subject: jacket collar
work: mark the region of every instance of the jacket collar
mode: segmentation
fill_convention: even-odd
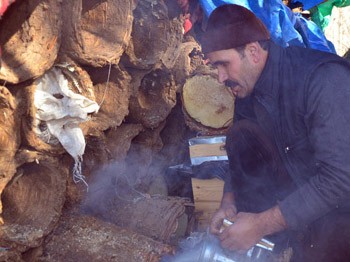
[[[258,80],[255,85],[254,90],[252,95],[256,97],[260,101],[269,100],[265,103],[276,102],[278,96],[279,84],[280,83],[279,79],[279,75],[281,71],[281,66],[280,59],[282,55],[283,48],[270,41],[267,60],[264,68]]]

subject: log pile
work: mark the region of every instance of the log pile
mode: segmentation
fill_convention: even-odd
[[[93,188],[94,175],[104,167],[117,163],[119,169],[113,172],[126,174],[130,179],[130,185],[146,193],[154,178],[160,177],[164,168],[184,159],[183,144],[187,145],[188,135],[195,135],[183,117],[181,93],[186,80],[194,76],[198,67],[203,65],[202,57],[195,54],[201,48],[193,38],[185,40],[183,34],[183,21],[172,1],[124,0],[80,0],[74,1],[34,0],[13,2],[0,21],[0,46],[2,50],[0,73],[0,203],[1,223],[0,246],[5,249],[0,253],[0,260],[20,261],[25,258],[35,259],[39,257],[44,261],[60,260],[57,248],[65,254],[64,261],[75,261],[80,260],[71,253],[76,251],[87,260],[103,259],[118,261],[157,261],[162,254],[172,252],[167,244],[178,232],[179,221],[185,217],[185,201],[149,198],[131,206],[110,198],[114,207],[123,206],[121,210],[112,210],[108,213],[91,212],[100,218],[64,216],[66,210],[75,207],[85,200],[87,187],[82,183],[74,184],[72,177],[73,167],[81,171],[88,186]],[[37,117],[44,109],[35,107],[35,101],[39,87],[53,70],[64,78],[72,95],[96,103],[99,109],[88,113],[84,122],[75,125],[73,130],[69,124],[62,124],[62,130],[72,130],[81,133],[83,158],[73,158],[62,137],[55,137],[47,122]],[[137,224],[125,224],[126,216],[140,216],[142,212],[159,208],[167,213],[156,237],[151,229],[157,225],[147,223],[157,214],[150,212],[143,229]],[[109,240],[104,239],[105,246],[99,246],[106,256],[96,253],[90,254],[88,249],[97,243],[78,242],[98,234],[104,234],[111,231]],[[58,104],[68,100],[64,94],[52,91],[50,99]],[[131,244],[119,242],[124,236],[137,242],[134,248],[124,249]],[[108,252],[115,247],[123,254],[109,256]],[[63,236],[71,238],[72,244],[62,243]],[[68,109],[68,114],[62,119],[75,118]],[[104,223],[101,219],[111,221],[113,225]],[[133,215],[131,207],[138,210]],[[130,260],[118,260],[130,256]],[[154,207],[158,201],[160,206]]]
[[[110,261],[127,262],[131,261],[150,262],[155,262],[159,261],[162,255],[174,252],[174,248],[171,246],[137,233],[97,219],[89,216],[71,216],[62,222],[43,245],[45,250],[41,256],[35,261],[91,261],[91,257],[96,261]],[[30,258],[35,257],[32,253]]]

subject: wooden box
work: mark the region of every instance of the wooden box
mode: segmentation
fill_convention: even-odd
[[[191,178],[194,201],[196,218],[198,222],[198,230],[206,230],[210,224],[211,217],[220,206],[223,191],[224,181],[217,178],[207,179]],[[204,136],[190,139],[189,142],[189,150],[192,165],[199,165],[204,162],[209,161],[218,161],[227,160],[227,154],[224,146],[226,138],[225,136]]]
[[[210,222],[212,216],[215,212],[220,206],[223,190],[224,181],[217,178],[209,179],[202,179],[192,178],[192,186],[195,208],[195,212],[198,223],[198,228],[205,230],[209,226]]]
[[[227,153],[225,149],[225,145],[226,137],[224,136],[208,137],[210,136],[199,137],[193,138],[189,140],[189,150],[191,162],[192,165],[198,165],[206,161],[214,161],[227,160]]]

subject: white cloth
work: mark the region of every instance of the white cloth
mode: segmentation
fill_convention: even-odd
[[[65,149],[75,160],[75,165],[73,169],[73,176],[74,182],[82,181],[86,184],[81,172],[81,163],[85,148],[85,139],[82,131],[79,126],[80,123],[86,121],[89,113],[98,112],[99,108],[97,103],[79,94],[74,93],[73,91],[69,89],[68,82],[62,73],[60,69],[53,68],[36,81],[36,89],[34,97],[34,104],[37,109],[36,117],[38,122],[45,121],[50,135],[56,137]]]

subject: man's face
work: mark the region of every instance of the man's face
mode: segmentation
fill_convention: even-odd
[[[232,92],[235,97],[239,98],[243,98],[249,96],[253,91],[257,78],[260,73],[258,73],[248,53],[244,50],[243,54],[239,53],[236,49],[229,49],[227,50],[221,50],[212,52],[207,54],[210,63],[216,67],[218,71],[218,81],[230,87]]]
[[[181,8],[187,7],[185,6],[189,4],[189,0],[177,0],[177,2],[180,7]]]

